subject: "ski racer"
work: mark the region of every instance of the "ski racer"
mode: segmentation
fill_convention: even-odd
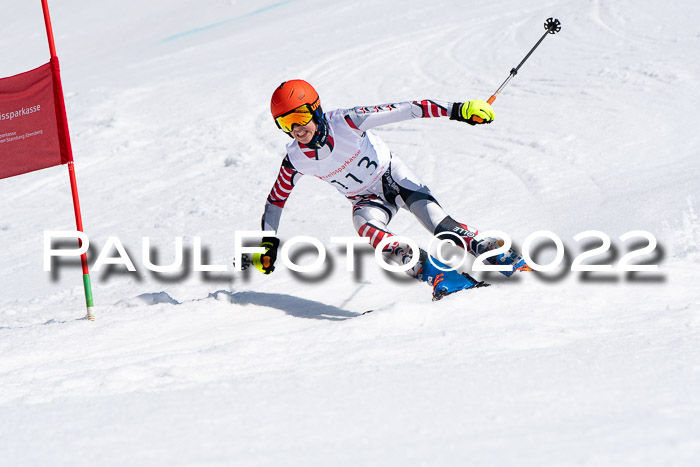
[[[302,80],[291,80],[282,83],[274,92],[271,99],[271,112],[276,125],[294,140],[287,145],[287,153],[283,160],[276,180],[268,196],[262,218],[262,229],[277,233],[283,208],[301,175],[314,176],[332,185],[352,203],[352,221],[359,235],[367,238],[375,249],[386,236],[393,236],[387,225],[402,207],[410,211],[428,231],[445,239],[451,239],[475,256],[502,245],[502,241],[492,238],[479,239],[477,230],[455,220],[445,212],[425,184],[371,129],[379,126],[411,119],[445,117],[470,124],[491,123],[495,114],[489,104],[480,100],[450,103],[434,100],[413,101],[323,112],[318,94],[310,84]],[[433,299],[437,300],[449,293],[484,285],[468,275],[451,270],[422,250],[415,252],[406,244],[390,240],[382,252],[386,259],[400,265],[405,265],[418,253],[419,261],[406,273],[433,286]],[[261,245],[267,252],[253,254],[253,265],[264,274],[270,274],[274,269],[279,243],[278,237],[264,237]],[[503,272],[508,276],[516,270],[529,269],[520,255],[511,252],[498,256],[499,264],[513,264],[513,271]]]

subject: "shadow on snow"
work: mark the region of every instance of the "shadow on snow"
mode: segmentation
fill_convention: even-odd
[[[210,294],[206,299],[200,299],[189,301],[194,302],[211,299],[220,300],[224,299],[235,305],[255,305],[278,309],[292,316],[308,319],[320,319],[338,321],[359,316],[363,313],[353,312],[319,302],[284,294],[258,292],[250,291],[233,293],[225,290],[220,290]],[[186,302],[179,302],[165,292],[140,294],[137,298],[149,305],[164,304],[181,305]]]

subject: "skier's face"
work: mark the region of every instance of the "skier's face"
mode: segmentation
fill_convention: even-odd
[[[316,130],[317,126],[315,122],[312,119],[309,123],[303,126],[297,125],[293,125],[291,134],[297,141],[303,144],[307,144],[312,140]]]

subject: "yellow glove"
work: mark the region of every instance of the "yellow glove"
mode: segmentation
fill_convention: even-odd
[[[491,105],[484,101],[480,100],[472,100],[461,104],[457,103],[453,104],[452,112],[450,118],[452,120],[462,121],[472,125],[484,123],[490,123],[495,119],[495,115]]]
[[[252,262],[256,269],[257,269],[264,274],[269,274],[274,271],[274,264],[276,260],[278,246],[280,242],[276,237],[264,237],[261,242],[260,246],[266,249],[265,253],[257,253],[253,254]]]

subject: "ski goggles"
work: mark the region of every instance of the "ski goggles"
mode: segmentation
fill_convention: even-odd
[[[291,133],[293,125],[305,126],[312,120],[317,111],[320,107],[318,99],[312,104],[305,104],[281,115],[275,118],[275,122],[279,128],[288,133]]]

